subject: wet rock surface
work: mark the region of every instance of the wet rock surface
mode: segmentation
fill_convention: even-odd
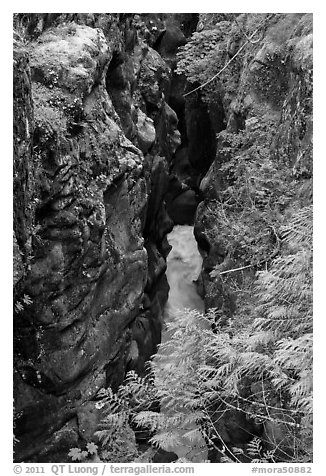
[[[97,418],[89,404],[101,387],[110,385],[114,388],[120,384],[127,368],[143,372],[145,362],[155,351],[160,340],[162,314],[168,291],[165,273],[165,258],[168,251],[165,235],[174,226],[166,212],[164,201],[168,177],[168,163],[180,143],[177,116],[167,103],[170,69],[160,55],[145,43],[146,26],[141,31],[133,25],[133,17],[104,14],[65,14],[61,15],[29,14],[28,19],[32,37],[26,48],[17,43],[15,51],[14,128],[15,158],[15,194],[14,239],[16,284],[15,288],[16,312],[14,326],[15,433],[19,441],[16,447],[16,461],[60,461],[76,443],[90,438]]]

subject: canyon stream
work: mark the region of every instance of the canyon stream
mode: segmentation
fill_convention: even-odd
[[[185,225],[176,225],[171,232],[167,235],[168,241],[172,248],[167,258],[167,267],[166,274],[170,288],[168,298],[164,312],[164,319],[165,323],[172,322],[178,313],[185,312],[185,309],[196,310],[200,312],[204,312],[204,303],[202,299],[198,294],[195,282],[201,272],[202,260],[193,232],[193,226]],[[172,444],[167,450],[176,453],[179,458],[194,462],[199,462],[207,459],[207,450],[203,439],[198,445],[190,447],[189,442],[183,435],[188,431],[197,427],[188,425],[186,430],[181,427],[178,431],[178,444]],[[164,347],[158,349],[158,355],[162,356],[162,352],[164,352],[164,361],[165,365],[169,365],[169,357],[173,366],[172,358],[168,354],[168,350]],[[180,411],[186,413],[188,409],[166,408],[162,404],[161,413],[172,416],[174,411]],[[162,332],[162,343],[168,342],[171,337],[171,333],[168,329],[164,328]]]

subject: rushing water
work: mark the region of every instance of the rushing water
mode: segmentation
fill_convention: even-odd
[[[168,241],[172,248],[167,258],[167,269],[166,273],[170,289],[167,303],[165,309],[165,320],[171,320],[176,311],[186,308],[197,310],[203,312],[204,310],[204,305],[203,301],[197,292],[196,286],[194,282],[198,277],[200,273],[202,264],[202,258],[198,250],[197,244],[193,232],[193,226],[183,225],[176,225],[168,236]]]
[[[164,318],[165,322],[171,322],[175,317],[177,312],[182,312],[185,308],[204,312],[204,305],[203,301],[197,292],[196,286],[194,282],[198,277],[201,270],[202,262],[202,258],[198,250],[197,243],[194,237],[192,226],[184,225],[177,225],[167,237],[172,249],[167,258],[167,277],[170,288],[168,299],[164,312]],[[181,442],[178,446],[170,446],[169,451],[175,452],[179,458],[186,458],[194,462],[199,462],[207,459],[207,451],[198,447],[189,452],[189,441],[182,436],[185,430],[180,429],[179,437]],[[169,340],[170,336],[168,330],[163,330],[162,337],[162,342]],[[161,408],[161,412],[168,414],[173,414],[173,408]],[[169,356],[165,354],[165,363],[168,363]],[[163,353],[162,349],[158,349],[158,354]],[[202,448],[204,442],[199,444]],[[189,428],[189,423],[187,431],[195,426]]]

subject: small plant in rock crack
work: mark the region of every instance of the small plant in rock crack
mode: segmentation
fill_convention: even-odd
[[[146,411],[153,407],[157,398],[156,391],[151,376],[140,377],[133,371],[129,371],[124,382],[118,389],[115,394],[110,388],[100,390],[97,396],[98,400],[95,405],[97,409],[103,411],[103,417],[95,434],[101,444],[99,452],[100,457],[103,461],[116,462],[133,462],[139,455],[136,443],[136,434],[139,430],[139,426],[136,418],[139,412]]]
[[[18,313],[22,312],[25,308],[25,307],[29,305],[33,302],[29,295],[25,294],[24,294],[21,300],[17,300],[14,306],[16,312]]]
[[[85,450],[81,450],[80,448],[71,448],[68,454],[68,456],[73,460],[71,461],[86,462],[102,462],[98,455],[98,446],[93,442],[88,442]]]
[[[252,458],[250,463],[275,463],[275,450],[271,450],[265,451],[263,449],[263,443],[260,438],[256,437],[248,444],[247,451],[248,455]]]
[[[263,442],[259,437],[255,437],[251,442],[249,442],[246,448],[246,455],[249,460],[251,460],[247,462],[254,463],[275,463],[275,450],[264,451],[263,446]],[[232,455],[238,457],[242,457],[245,453],[242,448],[232,447]],[[221,463],[233,463],[236,461],[226,454],[221,457]]]
[[[28,26],[26,19],[21,17],[21,14],[14,14],[13,17],[13,36],[14,46],[19,47],[23,47],[27,45],[29,43]]]

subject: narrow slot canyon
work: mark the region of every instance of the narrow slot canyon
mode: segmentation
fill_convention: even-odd
[[[311,14],[193,13],[14,13],[14,175],[13,180],[14,336],[14,462],[47,463],[191,463],[310,462],[312,457],[312,302],[312,18]]]
[[[186,313],[190,310],[194,310],[201,313],[205,312],[203,299],[199,296],[196,281],[201,273],[202,259],[194,235],[192,226],[188,225],[176,225],[173,229],[167,236],[168,242],[172,248],[167,258],[167,268],[166,273],[169,286],[169,290],[168,299],[164,309],[162,337],[161,342],[169,345],[171,337],[171,332],[169,329],[169,324],[174,321],[177,316]],[[166,447],[167,453],[174,453],[178,459],[184,459],[188,461],[199,462],[207,460],[207,448],[203,437],[191,448],[189,442],[186,436],[189,431],[199,429],[199,425],[194,424],[180,425],[178,435],[178,443],[172,443]],[[156,355],[153,359],[154,364],[158,361],[155,370],[155,377],[158,387],[161,383],[160,380],[161,374],[160,369],[161,367],[164,375],[163,361],[165,368],[168,364],[173,367],[175,363],[169,354],[169,349],[160,346]],[[179,409],[174,405],[165,407],[162,405],[159,411],[164,415],[169,415],[174,412],[179,411],[183,412],[187,415],[187,408]]]

